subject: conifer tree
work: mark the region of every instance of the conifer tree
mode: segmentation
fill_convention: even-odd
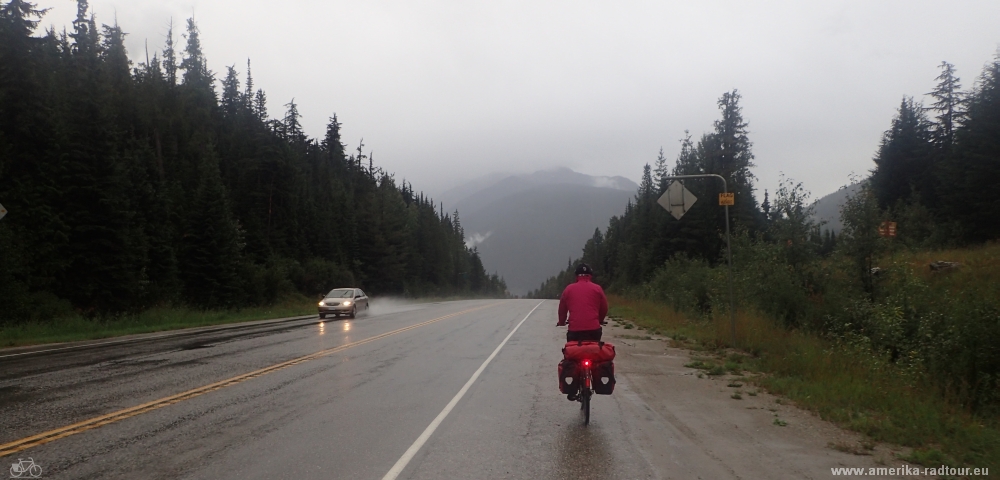
[[[285,105],[287,112],[283,120],[283,133],[288,141],[295,143],[299,143],[303,142],[305,137],[303,133],[300,121],[301,116],[298,111],[298,107],[293,98],[289,103]]]
[[[73,33],[69,35],[73,40],[73,52],[82,57],[96,58],[99,52],[100,38],[96,26],[96,22],[93,16],[88,16],[88,11],[89,7],[88,0],[77,0],[77,16],[73,23]]]
[[[259,121],[263,123],[268,121],[268,113],[266,104],[267,102],[265,93],[262,89],[258,89],[253,99],[253,109]]]
[[[252,75],[251,70],[251,63],[249,57],[247,60],[247,71],[246,88],[244,94],[244,102],[248,105],[252,104],[252,99],[254,92],[253,88],[254,84]]]
[[[885,133],[874,161],[876,165],[871,178],[872,191],[882,208],[888,208],[898,201],[908,199],[912,192],[926,192],[930,187],[934,155],[932,140],[931,127],[925,116],[924,109],[910,97],[904,97],[890,128]]]
[[[181,62],[180,69],[184,70],[183,81],[184,84],[203,89],[212,89],[213,76],[207,67],[207,63],[203,54],[200,41],[200,33],[193,19],[189,18],[187,21],[187,27],[185,52],[185,56]]]
[[[736,205],[730,209],[733,222],[751,230],[755,230],[758,209],[754,194],[754,175],[751,170],[755,165],[753,162],[752,143],[749,139],[748,130],[748,123],[744,121],[740,104],[741,96],[737,89],[722,95],[717,102],[723,117],[715,122],[715,132],[708,146],[710,154],[707,159],[706,172],[719,174],[727,179],[729,191],[735,193]],[[710,196],[713,201],[721,190],[712,187]]]
[[[955,74],[954,65],[943,61],[940,66],[941,73],[936,79],[938,83],[934,90],[928,94],[935,100],[929,108],[937,113],[935,118],[937,122],[934,126],[934,140],[941,145],[948,151],[953,143],[955,127],[960,123],[963,116],[963,103],[960,80]]]
[[[949,185],[945,200],[949,217],[957,221],[959,239],[964,242],[980,242],[1000,238],[1000,225],[991,219],[1000,218],[1000,204],[984,193],[992,191],[995,179],[1000,178],[1000,52],[992,61],[986,65],[973,91],[968,97],[965,119],[955,133],[955,150],[946,168],[945,180]]]
[[[240,89],[238,74],[233,66],[227,67],[227,74],[222,83],[222,96],[220,100],[223,113],[229,116],[235,116],[241,111],[243,103],[242,100],[243,98]]]
[[[199,183],[192,195],[192,200],[182,234],[184,255],[181,267],[185,288],[185,299],[192,304],[206,308],[217,306],[232,306],[240,304],[245,298],[239,283],[238,266],[241,260],[242,241],[236,221],[232,218],[226,194],[213,153],[209,145],[203,145],[203,161],[199,167]]]
[[[326,134],[321,144],[332,160],[342,160],[345,154],[344,145],[341,140],[340,130],[341,126],[335,113],[329,120],[326,131]]]
[[[658,194],[666,190],[667,186],[665,177],[670,176],[669,168],[666,163],[666,158],[664,155],[663,148],[661,147],[655,162],[654,177],[654,183]]]
[[[173,86],[177,84],[177,67],[178,69],[176,53],[174,46],[173,35],[173,23],[171,18],[166,35],[165,47],[163,53],[163,64],[166,80],[169,86]]]

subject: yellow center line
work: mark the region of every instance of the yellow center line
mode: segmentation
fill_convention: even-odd
[[[8,455],[92,429],[174,404],[207,393],[227,387],[289,367],[358,346],[454,317],[500,304],[499,302],[461,311],[349,343],[317,352],[227,379],[139,405],[38,434],[0,445],[0,457]]]

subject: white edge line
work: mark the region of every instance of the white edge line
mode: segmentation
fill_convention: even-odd
[[[544,300],[532,309],[514,328],[475,372],[472,376],[444,408],[400,458],[381,480],[395,480],[435,431],[478,378],[488,365],[517,330],[544,301]]]

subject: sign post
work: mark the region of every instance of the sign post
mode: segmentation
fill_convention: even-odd
[[[680,180],[689,179],[716,178],[722,181],[723,193],[719,193],[719,206],[725,206],[726,238],[731,328],[731,335],[732,345],[736,347],[736,333],[735,304],[732,271],[732,261],[729,218],[729,207],[735,205],[734,193],[728,192],[726,178],[716,174],[700,174],[696,175],[683,175],[664,177],[665,180],[673,180],[665,193],[659,198],[658,203],[672,214],[678,221],[697,199],[683,185]]]

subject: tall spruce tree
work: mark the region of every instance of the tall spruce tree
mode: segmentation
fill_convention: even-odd
[[[208,145],[204,145],[203,158],[200,167],[198,188],[193,192],[182,238],[184,257],[181,268],[185,286],[185,300],[200,307],[233,306],[241,304],[246,298],[246,293],[242,291],[238,274],[241,260],[241,239],[237,224],[231,213],[214,155]]]
[[[176,51],[174,47],[173,32],[173,22],[171,18],[168,28],[165,40],[165,47],[163,51],[163,63],[164,71],[168,85],[173,86],[177,84],[177,60]]]
[[[211,84],[213,80],[213,76],[207,66],[207,62],[203,53],[200,40],[200,32],[192,17],[187,20],[187,27],[185,52],[185,56],[181,62],[180,69],[184,70],[183,81],[184,84],[202,88],[211,88]]]
[[[964,242],[980,242],[1000,238],[1000,226],[993,219],[1000,218],[1000,205],[984,192],[991,191],[996,178],[1000,178],[1000,52],[991,63],[986,65],[974,89],[967,99],[966,118],[955,133],[955,146],[953,154],[946,168],[945,180],[950,186],[944,194],[949,217],[957,221],[959,239]]]
[[[960,80],[955,73],[954,65],[943,61],[939,67],[942,71],[936,79],[938,83],[933,91],[927,94],[934,99],[930,109],[936,113],[936,123],[933,127],[935,141],[946,150],[950,150],[953,143],[955,129],[960,124],[964,114],[963,97],[961,90]]]
[[[872,191],[882,208],[887,208],[899,201],[908,199],[913,192],[924,192],[930,188],[934,155],[931,126],[925,115],[923,108],[910,97],[904,97],[890,128],[884,134],[877,154],[874,159],[875,165],[871,178]]]

